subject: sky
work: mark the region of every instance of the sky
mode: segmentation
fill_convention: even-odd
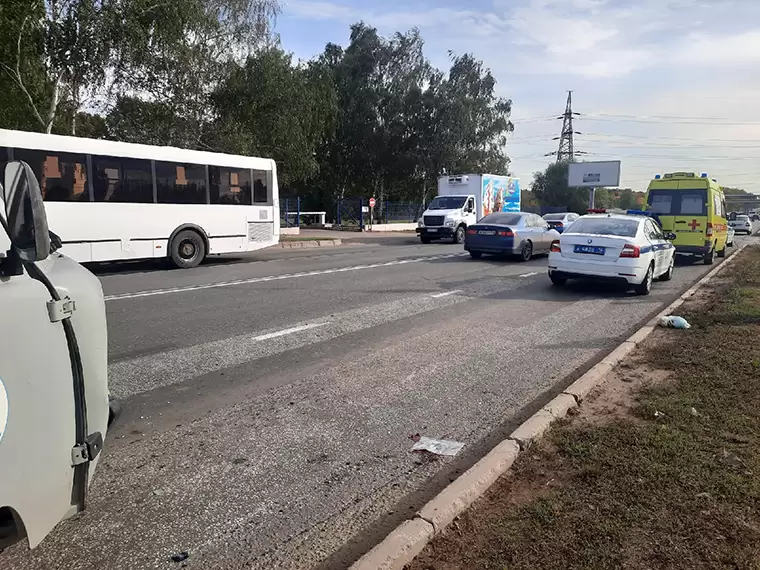
[[[419,27],[428,59],[440,69],[449,69],[448,52],[470,53],[484,62],[496,78],[498,95],[512,99],[514,131],[508,144],[512,172],[525,182],[554,159],[543,155],[556,150],[562,122],[556,118],[564,112],[568,90],[572,90],[573,111],[580,113],[574,120],[576,150],[588,153],[577,157],[586,160],[621,160],[621,186],[642,190],[655,173],[684,171],[705,172],[723,185],[760,193],[760,0],[498,0],[283,0],[283,11],[274,25],[284,49],[305,60],[319,54],[328,42],[347,45],[350,24],[363,20],[384,35]]]

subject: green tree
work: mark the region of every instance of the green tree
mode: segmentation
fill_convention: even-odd
[[[0,92],[0,127],[23,130],[40,130],[41,124],[33,114],[33,108],[30,101],[38,101],[45,105],[49,95],[49,88],[44,61],[43,38],[39,30],[25,24],[27,13],[34,19],[42,18],[44,8],[42,2],[33,3],[26,0],[3,0],[0,5],[0,76],[3,80]]]
[[[268,22],[280,7],[277,0],[88,0],[7,0],[12,9],[0,16],[0,23],[9,23],[8,29],[4,27],[2,44],[16,46],[14,50],[0,49],[0,68],[22,93],[37,129],[50,133],[59,124],[62,111],[68,111],[69,133],[75,134],[79,113],[84,106],[110,106],[112,94],[142,92],[153,96],[153,100],[174,103],[179,117],[191,116],[197,125],[202,124],[209,96],[227,63],[261,44],[268,35]]]
[[[116,79],[113,86],[123,92],[140,93],[140,99],[162,105],[161,109],[172,110],[181,129],[174,130],[176,138],[169,142],[202,149],[206,125],[214,119],[212,96],[221,83],[248,57],[271,43],[270,23],[280,10],[280,0],[173,0],[169,2],[158,0],[117,0],[124,3],[120,14],[126,25],[118,27],[117,36],[120,45],[126,46],[114,64]]]
[[[271,47],[249,58],[245,65],[233,68],[230,75],[213,96],[218,118],[206,139],[213,149],[240,154],[272,157],[280,164],[278,175],[284,186],[304,181],[317,175],[319,167],[316,157],[317,148],[332,132],[336,111],[336,97],[329,74],[319,62],[294,65],[291,56],[277,47]]]
[[[435,188],[437,178],[444,170],[507,173],[509,160],[506,154],[506,136],[513,128],[509,118],[512,102],[495,94],[496,82],[490,71],[470,55],[454,56],[448,74],[433,68],[423,54],[423,40],[416,29],[386,39],[378,35],[377,30],[363,23],[352,25],[350,42],[346,50],[329,43],[319,60],[332,72],[338,103],[337,123],[334,135],[317,153],[323,163],[319,185],[334,188],[336,197],[351,195],[374,195],[381,200],[423,200],[428,187]]]
[[[588,190],[583,188],[569,188],[568,183],[568,164],[564,162],[550,164],[544,171],[536,172],[531,186],[531,190],[541,205],[546,206],[564,206],[569,212],[584,213],[588,207]]]

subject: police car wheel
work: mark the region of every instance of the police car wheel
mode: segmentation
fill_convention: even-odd
[[[671,259],[668,269],[660,278],[661,281],[668,281],[672,279],[674,270],[674,263],[675,257],[674,255]]]
[[[651,292],[651,289],[653,281],[653,267],[650,265],[646,274],[641,284],[637,285],[635,288],[635,293],[642,296],[647,295]]]

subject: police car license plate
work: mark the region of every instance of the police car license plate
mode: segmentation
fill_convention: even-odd
[[[590,254],[601,255],[605,255],[605,247],[598,246],[576,245],[575,244],[574,251],[576,253]]]

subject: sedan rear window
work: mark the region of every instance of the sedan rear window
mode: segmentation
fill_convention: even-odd
[[[481,224],[510,225],[515,225],[519,224],[521,217],[519,214],[502,213],[492,213],[481,219],[478,223]]]
[[[736,217],[737,220],[742,221],[749,221],[749,217],[746,215],[740,215]]]
[[[618,218],[609,218],[605,217],[595,218],[590,218],[581,217],[572,224],[569,229],[562,235],[567,235],[568,233],[579,234],[607,235],[625,237],[635,237],[637,233],[640,221]]]
[[[561,221],[565,218],[565,214],[547,214],[543,216],[543,218],[548,221]]]

